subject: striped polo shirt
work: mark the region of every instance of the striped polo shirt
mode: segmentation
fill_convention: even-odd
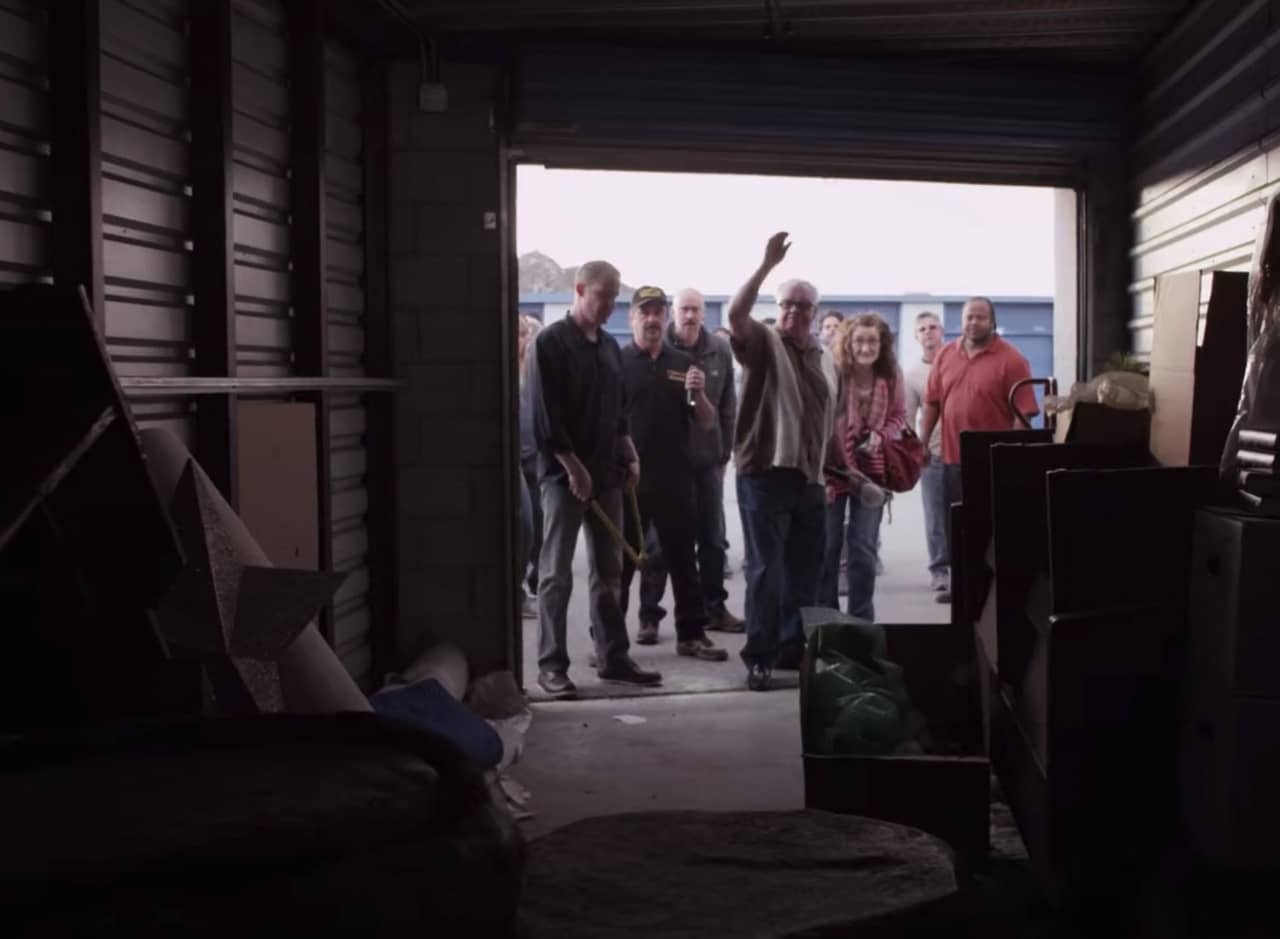
[[[829,353],[814,340],[801,347],[777,330],[752,320],[745,342],[734,338],[731,344],[736,359],[743,365],[742,388],[734,437],[734,458],[737,472],[746,476],[776,468],[794,468],[815,484],[822,483],[824,457],[833,422],[836,379],[834,364]]]

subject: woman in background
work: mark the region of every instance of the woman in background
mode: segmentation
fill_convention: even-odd
[[[534,316],[521,314],[518,325],[518,360],[520,453],[522,473],[528,504],[528,549],[526,553],[527,571],[522,577],[523,599],[522,616],[527,619],[537,619],[535,598],[538,587],[538,560],[542,544],[543,522],[537,471],[537,454],[533,428],[533,403],[530,397],[530,386],[527,380],[529,354],[542,323]]]
[[[874,313],[861,313],[841,321],[832,349],[839,378],[839,393],[826,473],[827,503],[826,546],[820,588],[820,603],[838,609],[837,582],[842,545],[847,545],[848,614],[874,622],[874,595],[880,526],[886,499],[884,441],[900,437],[906,425],[903,378],[893,350],[893,337],[886,322]]]

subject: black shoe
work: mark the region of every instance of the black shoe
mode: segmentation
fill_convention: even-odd
[[[771,685],[771,674],[769,670],[759,664],[750,666],[748,673],[747,680],[747,686],[750,690],[757,691],[768,691]]]
[[[659,641],[659,627],[657,622],[642,620],[637,631],[636,643],[640,645],[656,645]]]
[[[575,696],[577,689],[573,682],[563,672],[543,671],[538,674],[538,683],[544,692],[558,698],[569,698]]]
[[[775,660],[774,668],[778,670],[800,670],[803,659],[803,648],[784,648],[778,652]]]
[[[650,686],[660,684],[662,680],[661,673],[642,669],[633,661],[629,658],[624,658],[619,663],[599,670],[597,674],[602,681],[609,683],[642,686]]]

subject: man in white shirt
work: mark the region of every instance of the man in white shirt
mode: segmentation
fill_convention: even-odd
[[[939,603],[949,602],[949,554],[946,533],[946,515],[949,509],[943,472],[941,422],[935,426],[927,445],[931,458],[924,468],[921,477],[921,488],[931,587]],[[943,321],[936,312],[924,311],[915,316],[914,334],[922,350],[922,358],[904,369],[906,409],[907,417],[920,432],[925,393],[934,359],[944,343]]]

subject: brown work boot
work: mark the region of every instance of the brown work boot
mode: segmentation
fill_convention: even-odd
[[[719,662],[728,660],[728,651],[715,646],[709,638],[703,637],[694,639],[677,641],[676,651],[680,656],[693,657],[701,660]]]
[[[712,631],[719,631],[729,633],[741,633],[745,631],[745,621],[730,612],[726,608],[716,611],[709,612],[709,621],[706,628]]]
[[[655,622],[641,620],[636,637],[636,643],[640,645],[657,645],[659,640],[658,631],[658,624]]]

